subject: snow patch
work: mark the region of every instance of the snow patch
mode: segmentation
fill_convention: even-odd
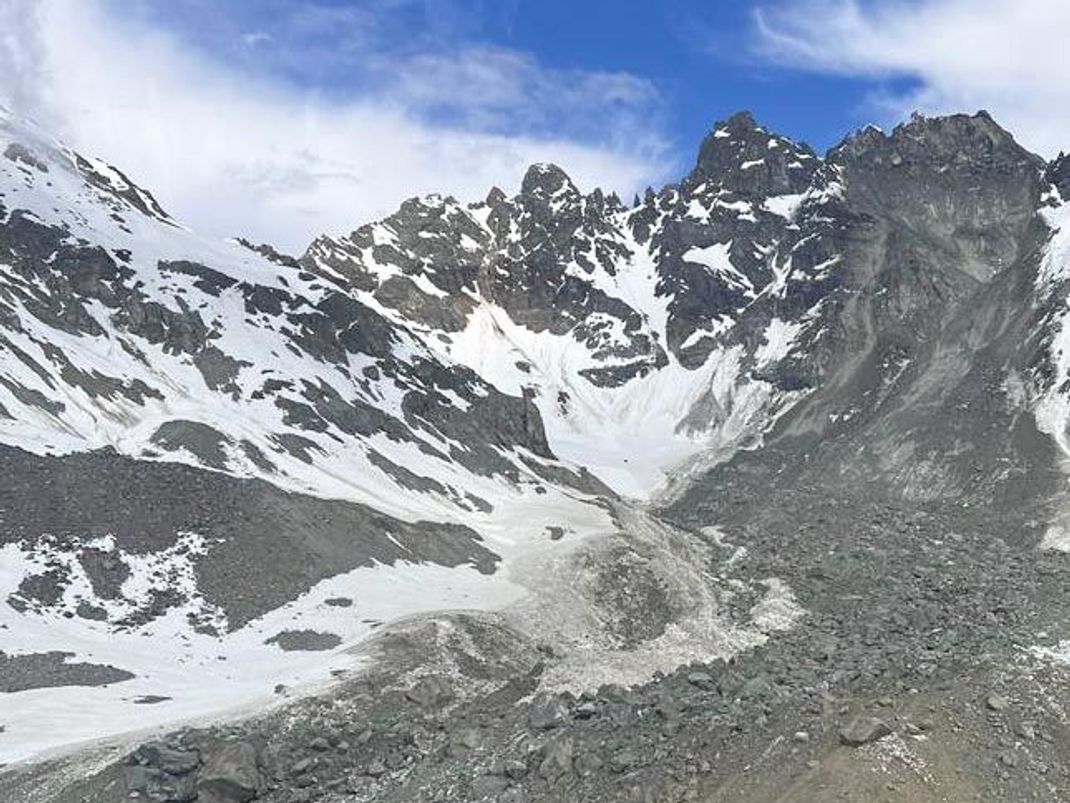
[[[758,366],[765,366],[783,359],[790,352],[799,333],[805,328],[803,323],[797,322],[787,322],[774,317],[767,326],[763,334],[763,343],[755,353],[755,360]]]
[[[763,207],[766,211],[784,218],[790,220],[794,217],[796,212],[807,195],[801,192],[800,194],[788,194],[769,197],[763,202]]]

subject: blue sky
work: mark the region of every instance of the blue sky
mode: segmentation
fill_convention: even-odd
[[[596,0],[587,3],[568,0],[322,0],[308,4],[297,0],[175,0],[135,4],[117,0],[147,21],[179,33],[192,46],[237,68],[291,83],[294,87],[342,99],[375,90],[382,82],[381,69],[389,70],[404,58],[485,48],[527,55],[548,71],[625,74],[650,85],[650,102],[639,104],[647,124],[665,137],[675,161],[686,162],[714,121],[748,108],[766,125],[824,150],[854,129],[874,120],[873,95],[884,86],[896,94],[912,81],[901,76],[855,77],[809,71],[762,58],[756,12],[777,10],[777,2],[744,0]],[[490,120],[474,119],[467,108],[435,103],[421,110],[430,122],[470,124],[498,132],[544,135],[555,130],[552,99],[546,116],[535,119],[505,113]],[[565,114],[569,133],[581,139],[612,138],[612,132],[599,130],[600,118],[581,119]]]
[[[1049,156],[1070,145],[1070,72],[1065,57],[1070,5],[1066,0],[438,0],[0,0],[0,103],[38,120],[72,146],[112,161],[153,191],[173,214],[208,237],[243,235],[299,252],[319,232],[342,232],[392,211],[405,198],[436,191],[472,201],[494,184],[512,192],[531,162],[556,161],[584,190],[599,186],[624,196],[677,179],[690,168],[702,137],[717,119],[747,108],[765,125],[823,151],[863,124],[894,125],[916,109],[930,114],[987,109],[1030,148]]]

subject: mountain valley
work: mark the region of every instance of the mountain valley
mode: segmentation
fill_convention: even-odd
[[[25,119],[0,117],[0,562],[0,800],[67,803],[86,801],[567,801],[1070,800],[1070,468],[1070,157],[1046,163],[985,114],[914,118],[888,133],[867,127],[823,154],[766,129],[745,112],[713,125],[686,177],[629,203],[597,189],[584,195],[558,166],[532,165],[514,197],[494,188],[480,203],[428,195],[343,236],[320,236],[298,257],[240,239],[216,244],[188,230],[120,169],[74,152]]]

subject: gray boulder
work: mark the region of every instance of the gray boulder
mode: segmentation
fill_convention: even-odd
[[[876,741],[891,734],[894,730],[883,720],[870,716],[858,716],[840,730],[839,734],[841,743],[849,746],[856,747]]]
[[[258,764],[257,752],[253,745],[244,740],[223,746],[209,756],[201,773],[197,800],[201,803],[246,803],[256,797],[261,787],[261,780]]]
[[[172,747],[160,742],[150,742],[139,747],[135,753],[134,758],[138,763],[157,768],[172,775],[181,775],[191,772],[200,765],[200,754],[195,750],[185,750]]]
[[[154,767],[139,765],[131,765],[123,768],[123,778],[126,790],[132,796],[141,796],[157,803],[189,803],[197,798],[196,777],[192,775],[174,776]]]

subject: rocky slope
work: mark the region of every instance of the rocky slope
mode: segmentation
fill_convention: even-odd
[[[495,189],[479,204],[428,196],[344,237],[321,237],[298,259],[249,243],[211,244],[186,231],[119,170],[71,152],[21,120],[3,119],[0,293],[0,584],[0,760],[27,759],[87,738],[105,746],[9,772],[0,792],[19,800],[565,800],[816,800],[834,789],[846,800],[1068,799],[1065,757],[1067,520],[1065,463],[1070,417],[1070,169],[1066,158],[1046,165],[982,112],[863,130],[821,156],[739,114],[712,128],[689,175],[628,205],[597,190],[584,196],[556,166],[532,166],[514,198]],[[213,714],[233,724],[175,732],[132,753],[128,731]]]

